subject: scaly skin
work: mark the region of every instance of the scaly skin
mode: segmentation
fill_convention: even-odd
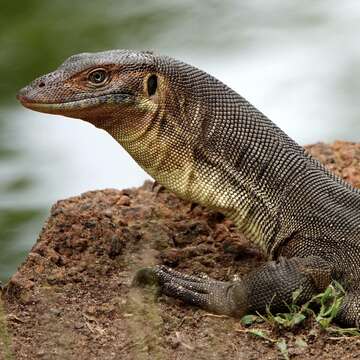
[[[213,77],[198,69],[173,59],[148,52],[116,50],[99,53],[86,53],[70,57],[55,71],[37,79],[19,92],[18,97],[24,106],[37,111],[82,119],[106,131],[113,136],[154,179],[181,197],[222,212],[233,220],[244,234],[264,251],[271,261],[237,282],[221,282],[184,275],[163,267],[142,270],[136,275],[137,282],[156,280],[164,293],[215,312],[239,316],[249,311],[263,311],[268,304],[277,309],[290,302],[293,291],[302,288],[300,301],[306,301],[315,293],[323,289],[334,279],[338,280],[347,291],[338,317],[339,321],[352,326],[360,326],[360,192],[327,170],[242,97]]]

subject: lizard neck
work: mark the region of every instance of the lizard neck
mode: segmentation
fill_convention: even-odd
[[[121,128],[121,119],[109,122],[110,126],[105,129],[119,142],[143,169],[159,182],[182,198],[221,212],[233,220],[243,233],[266,252],[272,245],[279,230],[278,216],[284,190],[294,177],[290,175],[299,173],[292,168],[299,166],[304,156],[304,150],[289,138],[269,120],[238,95],[234,98],[229,97],[223,108],[212,108],[206,105],[209,99],[183,98],[175,108],[187,107],[192,110],[184,112],[184,118],[179,118],[179,111],[174,115],[164,107],[155,105],[151,112],[146,112],[146,120],[138,120],[134,125],[139,124],[139,130],[133,128],[128,132]],[[226,117],[226,108],[232,106],[231,120]],[[245,115],[244,108],[249,112]]]

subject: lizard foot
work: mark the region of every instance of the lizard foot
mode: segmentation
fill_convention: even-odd
[[[239,312],[239,306],[233,300],[233,282],[225,282],[183,274],[164,266],[157,266],[153,268],[145,268],[138,271],[136,275],[133,283],[138,286],[148,285],[152,285],[156,284],[165,295],[179,299],[188,304],[200,307],[209,311],[221,314],[232,315]]]
[[[134,279],[134,285],[155,285],[164,294],[181,300],[189,304],[198,306],[211,312],[239,317],[250,311],[265,312],[268,306],[277,311],[286,308],[286,304],[292,303],[294,291],[302,289],[298,299],[300,304],[306,301],[321,288],[331,282],[331,268],[327,262],[318,257],[294,258],[280,258],[277,262],[271,260],[244,276],[239,280],[231,282],[225,282],[183,274],[163,266],[158,266],[139,270]],[[354,299],[349,299],[352,313],[358,311],[358,304],[354,307]],[[346,320],[349,312],[344,309]]]

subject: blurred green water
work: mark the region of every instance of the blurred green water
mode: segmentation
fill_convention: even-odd
[[[17,2],[1,0],[0,5],[0,201],[0,279],[5,280],[12,274],[34,243],[51,204],[56,199],[94,188],[135,185],[144,179],[143,173],[131,178],[131,171],[108,182],[98,179],[96,172],[102,161],[82,161],[83,149],[76,149],[77,138],[70,135],[74,133],[99,139],[86,128],[72,128],[73,125],[45,122],[44,117],[21,110],[15,99],[17,90],[40,74],[53,70],[66,58],[75,53],[117,48],[152,49],[191,61],[213,73],[235,88],[243,91],[293,136],[303,142],[341,138],[356,140],[360,130],[358,116],[360,112],[357,99],[360,93],[359,66],[360,54],[353,34],[358,34],[360,9],[358,3],[350,1],[340,6],[334,1],[315,2],[311,1],[285,3],[279,0],[227,1],[168,1],[162,0],[140,1],[127,0],[85,1],[36,0]],[[92,167],[94,162],[94,171],[84,178],[94,177],[90,186],[79,177]],[[110,165],[103,169],[105,179],[110,177],[115,171]],[[77,151],[79,159],[77,163],[66,160]],[[68,174],[78,169],[80,175],[68,180]],[[106,150],[99,145],[97,151],[108,157]],[[64,136],[55,137],[58,129],[62,129]]]

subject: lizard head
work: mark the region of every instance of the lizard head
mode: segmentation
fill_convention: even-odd
[[[184,71],[186,67],[195,70],[190,66],[170,58],[156,55],[150,52],[122,50],[113,50],[97,53],[85,53],[71,56],[56,70],[38,78],[19,91],[17,97],[23,106],[36,111],[82,119],[110,133],[148,173],[161,182],[168,183],[170,171],[181,171],[191,162],[192,140],[198,135],[200,107],[192,94],[196,94],[191,76],[192,72]]]
[[[132,126],[139,125],[144,126],[149,113],[156,111],[164,93],[164,85],[157,70],[153,55],[149,52],[135,52],[123,50],[95,53],[84,53],[72,56],[65,61],[57,70],[36,79],[31,83],[19,91],[17,97],[24,106],[33,110],[46,113],[57,114],[87,121],[98,127],[108,130],[112,126],[113,122],[122,118],[124,122],[122,128],[126,131],[126,125]],[[117,121],[119,126],[121,121]]]

